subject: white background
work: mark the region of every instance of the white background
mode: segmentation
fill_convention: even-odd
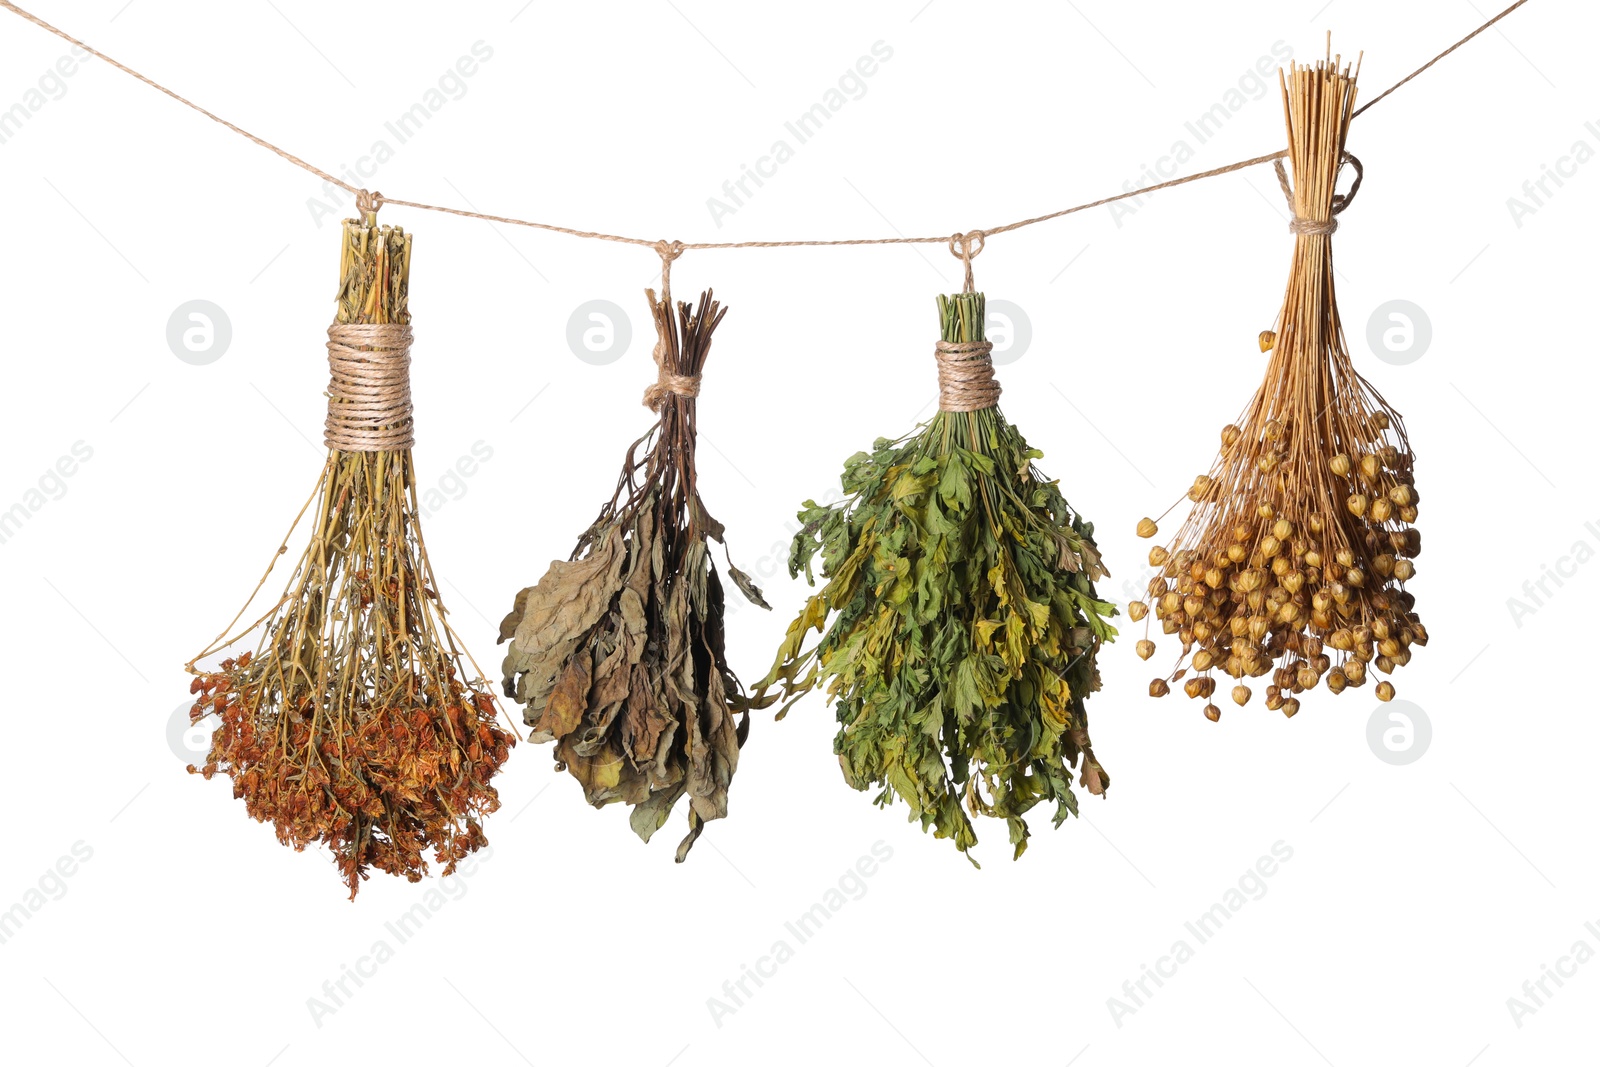
[[[505,806],[486,826],[494,851],[446,896],[378,875],[348,904],[325,852],[291,853],[218,782],[188,777],[167,738],[189,660],[240,606],[317,477],[337,224],[312,220],[321,182],[106,66],[88,62],[0,148],[6,389],[0,441],[0,510],[20,502],[79,440],[94,452],[0,549],[6,724],[0,906],[40,904],[0,947],[0,1037],[8,1062],[301,1064],[452,1057],[482,1064],[1017,1063],[1487,1064],[1592,1062],[1600,962],[1585,962],[1530,1015],[1507,1006],[1582,941],[1600,951],[1600,872],[1591,820],[1597,727],[1588,642],[1600,563],[1584,562],[1536,605],[1522,587],[1600,534],[1592,449],[1597,161],[1582,166],[1518,224],[1506,202],[1582,142],[1600,150],[1592,5],[1537,0],[1356,121],[1350,141],[1368,176],[1335,241],[1343,318],[1356,364],[1404,414],[1419,460],[1424,550],[1413,587],[1433,640],[1395,680],[1433,725],[1423,757],[1395,767],[1368,748],[1371,688],[1309,698],[1298,718],[1229,704],[1215,726],[1181,695],[1151,702],[1131,637],[1106,651],[1092,734],[1114,787],[1058,832],[1037,816],[1032,849],[1013,864],[999,829],[980,826],[982,870],[840,782],[826,701],[808,698],[782,724],[758,715],[732,788],[732,811],[675,867],[682,813],[646,848],[619,809],[592,811],[542,747],[519,745],[499,782]],[[34,0],[37,13],[235,122],[329,169],[353,164],[479,40],[494,54],[370,183],[390,195],[639,236],[723,240],[942,233],[998,224],[1114,193],[1183,138],[1203,170],[1283,146],[1277,88],[1249,101],[1203,146],[1186,130],[1281,41],[1301,59],[1364,49],[1367,100],[1493,13],[1462,0],[1107,4],[818,3],[784,6],[681,0],[595,5]],[[418,471],[458,493],[425,526],[456,627],[495,676],[494,623],[593,518],[632,439],[648,425],[650,250],[389,207],[381,218],[414,230]],[[1269,167],[1159,193],[1119,220],[1106,207],[992,239],[976,265],[979,287],[1026,310],[1032,346],[1002,371],[1004,406],[1099,532],[1117,601],[1145,580],[1135,522],[1180,496],[1261,377],[1256,335],[1277,313],[1293,241]],[[711,284],[732,309],[717,335],[701,401],[703,495],[778,610],[730,616],[729,655],[746,681],[759,677],[806,588],[781,573],[795,507],[832,487],[846,455],[911,427],[933,398],[934,294],[959,288],[959,265],[941,246],[690,252],[674,268],[680,298]],[[819,133],[718,228],[705,204],[881,40],[894,53]],[[0,11],[0,109],[21,101],[69,46]],[[594,367],[568,349],[568,316],[594,298],[626,308],[634,340],[619,362]],[[182,363],[165,340],[168,316],[193,298],[224,308],[234,337],[214,364]],[[1374,358],[1367,320],[1388,300],[1411,300],[1431,321],[1431,347],[1407,366]],[[807,944],[785,930],[881,840],[893,855]],[[1186,930],[1279,843],[1293,853],[1204,945]],[[707,1005],[782,938],[795,954],[728,1016]],[[394,954],[320,1019],[307,1003],[383,940]],[[1136,1006],[1123,990],[1182,939],[1195,953]],[[444,905],[403,945],[384,926],[425,898]],[[494,454],[459,485],[446,475],[481,440]],[[46,874],[78,842],[93,855],[64,879]]]

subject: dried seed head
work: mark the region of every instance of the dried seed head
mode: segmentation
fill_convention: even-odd
[[[1137,622],[1144,619],[1148,611],[1148,605],[1141,601],[1134,601],[1128,604],[1128,613],[1131,620]]]
[[[1393,575],[1396,580],[1403,582],[1408,580],[1414,576],[1415,572],[1415,565],[1410,559],[1400,559],[1395,562],[1393,570]]]
[[[1159,546],[1153,546],[1148,555],[1148,560],[1151,567],[1160,567],[1168,561],[1169,557],[1169,553],[1166,547]]]
[[[1273,519],[1276,513],[1272,504],[1264,502],[1257,507],[1257,513],[1260,518],[1265,520],[1269,520]]]
[[[1318,514],[1313,514],[1308,521],[1308,525],[1310,532],[1314,535],[1319,535],[1323,533],[1325,528],[1323,518]]]
[[[1213,483],[1212,478],[1205,473],[1196,477],[1187,495],[1190,500],[1194,502],[1200,501],[1210,489]]]
[[[1167,683],[1164,679],[1158,678],[1151,681],[1149,688],[1149,695],[1152,697],[1163,697],[1171,691]]]
[[[1372,414],[1372,424],[1380,431],[1387,430],[1391,424],[1391,420],[1385,412],[1379,411]]]
[[[1232,697],[1235,703],[1240,706],[1246,705],[1251,698],[1252,692],[1249,687],[1242,684],[1234,686],[1232,693]]]
[[[1386,497],[1378,497],[1373,502],[1370,509],[1371,520],[1376,523],[1387,523],[1394,511],[1392,502]]]
[[[1142,538],[1149,538],[1154,536],[1158,531],[1158,527],[1154,520],[1147,517],[1141,519],[1137,525],[1136,531],[1138,536]]]
[[[1281,541],[1287,541],[1292,537],[1294,529],[1293,523],[1289,520],[1285,518],[1280,518],[1273,524],[1272,531],[1273,535]]]
[[[1369,503],[1367,496],[1363,494],[1357,493],[1349,496],[1347,500],[1347,507],[1350,512],[1358,517],[1363,515],[1366,511]]]
[[[1215,722],[1219,721],[1221,712],[1219,708],[1214,704],[1207,704],[1204,709],[1204,714],[1210,721]]]
[[[1286,717],[1291,718],[1295,716],[1300,709],[1300,701],[1295,698],[1291,697],[1284,700],[1281,709]]]
[[[1340,477],[1347,476],[1351,469],[1351,461],[1349,456],[1344,453],[1340,453],[1331,458],[1329,465],[1331,472]]]
[[[1142,639],[1136,643],[1136,651],[1140,658],[1144,660],[1150,659],[1155,650],[1155,645],[1153,641],[1148,639]]]
[[[1375,454],[1369,453],[1360,458],[1360,469],[1363,476],[1370,482],[1375,482],[1381,472],[1381,462]]]
[[[1391,682],[1385,681],[1379,684],[1375,690],[1375,694],[1381,702],[1386,702],[1391,701],[1395,694],[1395,689]]]
[[[1258,337],[1258,341],[1262,354],[1270,351],[1276,346],[1276,335],[1274,331],[1270,330],[1262,330]]]
[[[1389,490],[1388,498],[1394,505],[1403,507],[1412,503],[1415,499],[1415,494],[1411,487],[1404,485],[1396,485]]]

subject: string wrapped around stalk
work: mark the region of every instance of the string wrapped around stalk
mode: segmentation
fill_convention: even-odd
[[[967,854],[978,839],[969,815],[1004,819],[1017,858],[1027,846],[1025,814],[1041,801],[1055,801],[1055,826],[1079,810],[1071,782],[1073,768],[1090,794],[1103,795],[1110,780],[1090,748],[1085,700],[1100,684],[1096,653],[1116,632],[1107,621],[1116,610],[1097,595],[1092,581],[1107,576],[1093,540],[1093,530],[1033,464],[1041,456],[1001,414],[984,327],[985,296],[971,291],[969,259],[968,292],[938,300],[940,409],[931,421],[899,441],[882,438],[844,463],[842,502],[825,506],[806,500],[788,566],[815,584],[812,565],[819,555],[825,583],[794,620],[758,695],[777,685],[786,701],[779,718],[804,694],[822,685],[835,701],[839,729],[833,744],[846,782],[858,791],[877,787],[876,804],[904,799],[914,819]],[[810,650],[802,647],[813,628],[824,635]]]
[[[1334,694],[1372,680],[1371,666],[1386,674],[1409,661],[1412,647],[1427,644],[1427,635],[1407,586],[1420,548],[1413,455],[1399,415],[1354,368],[1339,324],[1330,237],[1360,182],[1360,164],[1344,150],[1356,94],[1356,77],[1335,57],[1280,75],[1294,181],[1292,192],[1280,164],[1279,177],[1294,213],[1295,251],[1277,330],[1262,334],[1261,347],[1272,352],[1264,382],[1239,419],[1221,430],[1221,450],[1209,473],[1198,477],[1187,494],[1194,506],[1169,546],[1152,548],[1148,561],[1161,572],[1148,583],[1149,601],[1130,605],[1134,620],[1153,615],[1165,634],[1178,634],[1183,649],[1173,674],[1150,682],[1151,696],[1162,696],[1188,673],[1184,691],[1204,701],[1206,717],[1217,721],[1216,672],[1235,678],[1230,697],[1241,706],[1252,698],[1249,678],[1267,678],[1265,705],[1292,717],[1300,709],[1299,695],[1323,683]],[[1349,195],[1334,193],[1342,163],[1353,163],[1358,177]],[[1393,699],[1393,683],[1384,680],[1375,687],[1379,700]],[[1157,524],[1144,518],[1136,532],[1152,538]],[[1147,635],[1137,650],[1147,660],[1156,649]]]
[[[330,848],[353,900],[370,867],[417,882],[427,870],[426,849],[448,875],[462,858],[486,843],[479,821],[500,804],[490,783],[516,740],[496,722],[497,701],[475,665],[470,675],[445,614],[420,529],[412,455],[408,293],[412,238],[398,227],[378,226],[369,213],[344,223],[337,314],[329,333],[328,458],[307,508],[316,505],[311,537],[281,599],[263,618],[233,638],[225,633],[191,662],[194,722],[213,715],[218,722],[205,764],[188,769],[207,778],[225,772],[253,818],[274,824],[279,841],[298,850],[319,842]],[[257,646],[208,670],[196,668],[260,628]]]
[[[511,641],[503,666],[505,694],[523,704],[531,741],[553,743],[556,766],[575,777],[595,808],[619,801],[632,806],[631,827],[646,842],[664,824],[679,799],[687,794],[689,831],[675,853],[681,863],[709,820],[727,816],[729,788],[749,726],[750,700],[725,658],[723,589],[706,540],[724,541],[724,527],[706,511],[698,491],[696,471],[696,399],[713,332],[726,311],[705,291],[697,308],[681,302],[674,313],[666,284],[661,299],[646,290],[659,339],[654,351],[660,377],[644,397],[659,419],[629,450],[613,496],[579,540],[569,560],[553,562],[536,586],[521,590],[500,628],[500,641]],[[754,583],[728,561],[729,576],[752,604],[768,607]]]

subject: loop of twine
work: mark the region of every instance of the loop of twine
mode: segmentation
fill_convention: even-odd
[[[372,191],[363,188],[356,192],[356,205],[358,213],[364,216],[374,216],[384,202],[384,198],[380,192]]]
[[[995,379],[991,355],[992,343],[987,341],[969,342],[950,342],[941,340],[934,346],[938,370],[940,411],[967,412],[996,407],[1002,388]]]
[[[949,249],[952,255],[962,260],[965,267],[964,292],[971,293],[975,291],[971,259],[982,252],[985,244],[985,232],[980,230],[974,230],[963,234],[958,232],[949,237]],[[976,241],[976,248],[972,247]],[[961,247],[957,249],[958,242]]]
[[[1348,163],[1355,168],[1356,177],[1349,191],[1343,194],[1335,194],[1331,202],[1330,217],[1325,221],[1297,215],[1290,222],[1290,232],[1299,235],[1330,235],[1338,230],[1338,222],[1336,216],[1343,212],[1354,200],[1364,177],[1364,168],[1360,160],[1350,152],[1344,152],[1340,164]],[[1279,184],[1292,214],[1296,210],[1292,188],[1281,159],[1276,159],[1274,165]]]
[[[700,391],[701,375],[679,375],[666,366],[666,335],[658,330],[658,337],[651,355],[658,369],[658,379],[644,391],[643,404],[659,415],[667,396],[676,396],[691,400],[697,398]],[[662,303],[669,318],[673,313],[670,291],[670,272],[672,262],[681,256],[686,247],[681,241],[659,240],[652,246],[661,258]]]
[[[327,330],[330,373],[325,441],[327,448],[350,452],[396,451],[411,448],[414,442],[409,372],[412,329],[408,324],[335,324]]]

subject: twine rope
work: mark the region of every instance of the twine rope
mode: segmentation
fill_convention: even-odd
[[[337,324],[328,327],[328,347],[330,371],[325,441],[328,448],[349,452],[397,451],[411,448],[414,442],[409,372],[412,329],[408,324]]]
[[[940,340],[935,346],[935,355],[938,371],[940,411],[967,412],[994,408],[997,404],[1002,389],[995,378],[991,354],[992,343],[987,341],[969,342],[949,342]]]
[[[672,371],[667,364],[667,340],[665,329],[660,329],[652,354],[658,373],[657,380],[644,391],[643,404],[659,415],[667,396],[676,396],[691,400],[699,396],[701,384],[701,374],[683,375]],[[653,245],[661,260],[662,303],[669,318],[673,312],[670,288],[670,275],[672,262],[680,257],[686,246],[682,242],[661,240]]]
[[[1277,179],[1293,217],[1289,226],[1290,232],[1298,236],[1309,235],[1332,235],[1338,228],[1337,216],[1350,206],[1358,192],[1364,177],[1364,168],[1359,158],[1348,152],[1344,152],[1340,165],[1348,163],[1355,169],[1356,177],[1349,191],[1343,194],[1335,194],[1331,201],[1329,218],[1324,220],[1298,215],[1293,191],[1287,174],[1281,160],[1273,161]]]
[[[960,233],[952,234],[948,240],[951,254],[962,261],[964,266],[964,293],[975,293],[972,265],[972,258],[982,252],[985,242],[984,232],[975,230],[964,234]]]
[[[179,94],[101,52],[7,0],[0,0],[0,6],[70,43],[336,187],[356,196],[359,206],[366,203],[372,211],[384,203],[510,225],[518,225],[582,238],[653,247],[663,243],[641,238],[606,233],[385,197],[381,194],[360,189],[191,102]],[[1252,167],[1261,163],[1282,161],[1288,151],[1280,151],[1129,191],[996,227],[971,232],[981,238],[1011,231],[1149,193]],[[897,237],[893,238],[673,243],[679,249],[728,249],[945,243],[949,237]],[[1358,116],[1527,3],[1529,0],[1517,0],[1354,112]]]

